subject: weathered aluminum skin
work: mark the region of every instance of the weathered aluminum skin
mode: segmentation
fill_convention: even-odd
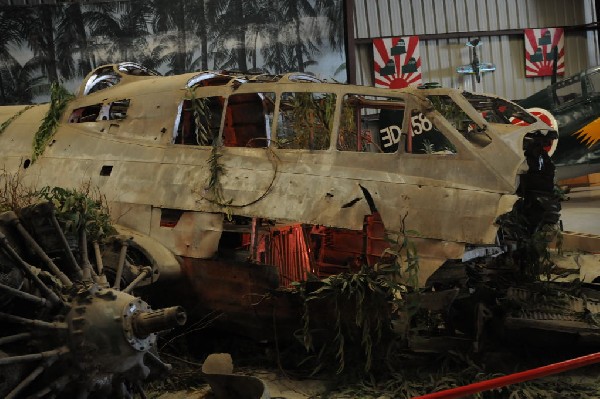
[[[493,244],[497,233],[496,218],[512,209],[519,173],[524,170],[523,139],[528,132],[548,127],[540,122],[524,127],[487,123],[455,89],[395,90],[327,83],[298,83],[284,77],[277,82],[230,83],[223,86],[195,87],[195,97],[262,92],[272,92],[279,99],[284,92],[324,92],[337,94],[337,111],[345,93],[379,96],[395,96],[405,100],[408,107],[415,107],[440,126],[457,151],[456,155],[410,154],[401,150],[393,154],[339,151],[335,148],[341,113],[335,113],[329,150],[300,150],[275,148],[219,147],[220,161],[226,172],[220,179],[225,200],[231,201],[230,211],[236,215],[360,230],[365,216],[372,212],[361,187],[369,193],[387,229],[391,231],[415,231],[419,237],[445,243]],[[35,106],[16,118],[0,136],[0,164],[11,174],[21,169],[26,182],[37,187],[44,185],[77,188],[89,183],[99,188],[111,205],[116,222],[154,238],[177,255],[193,258],[209,258],[215,254],[221,233],[224,209],[204,198],[210,170],[207,162],[213,147],[171,144],[178,107],[186,95],[186,82],[197,74],[176,76],[142,76],[122,75],[118,85],[87,95],[79,94],[68,106],[52,143],[40,158],[30,164],[33,137],[49,105]],[[435,110],[426,98],[428,94],[450,95],[480,127],[485,126],[493,142],[484,148],[474,147]],[[95,104],[104,104],[128,98],[130,103],[125,119],[77,123],[67,123],[72,110]],[[176,228],[160,227],[160,208],[186,210]],[[20,107],[1,107],[0,124],[14,115]],[[113,166],[110,175],[101,175],[102,166]],[[402,128],[403,133],[409,131],[408,116]],[[276,132],[277,117],[271,129]]]

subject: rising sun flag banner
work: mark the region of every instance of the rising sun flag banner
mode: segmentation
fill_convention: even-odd
[[[419,40],[418,36],[407,36],[405,37],[383,38],[373,39],[374,66],[374,79],[375,87],[392,88],[396,89],[406,87],[410,85],[418,85],[422,83],[421,72],[421,58],[419,52]]]
[[[565,68],[564,59],[564,32],[563,28],[544,28],[540,29],[524,29],[526,60],[526,77],[531,77],[552,76],[554,58],[557,57],[557,75],[564,75]]]

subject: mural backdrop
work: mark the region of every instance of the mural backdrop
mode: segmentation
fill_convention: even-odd
[[[311,72],[321,78],[346,82],[344,35],[343,0],[132,0],[128,1],[68,2],[62,5],[10,6],[0,7],[0,104],[25,103],[47,99],[49,82],[59,81],[73,92],[81,80],[91,69],[103,64],[124,61],[135,61],[164,74],[176,74],[200,70],[232,70],[277,73],[296,71]]]

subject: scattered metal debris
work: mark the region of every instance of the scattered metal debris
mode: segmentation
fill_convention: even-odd
[[[248,399],[267,399],[271,397],[264,382],[256,377],[244,375],[237,375],[233,373],[233,362],[230,354],[222,353],[209,355],[205,360],[202,367],[202,373],[210,385],[213,393],[216,399],[227,399],[231,398]]]

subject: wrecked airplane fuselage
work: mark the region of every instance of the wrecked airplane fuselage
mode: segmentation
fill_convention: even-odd
[[[448,89],[411,89],[395,90],[327,83],[303,74],[245,76],[221,73],[193,73],[175,76],[161,76],[131,63],[103,66],[90,73],[62,115],[58,129],[43,154],[32,162],[32,141],[50,104],[28,107],[0,107],[0,124],[13,118],[0,135],[1,161],[8,173],[22,172],[27,184],[77,188],[88,183],[99,188],[111,206],[111,216],[120,229],[144,241],[161,261],[161,277],[178,276],[181,268],[207,306],[226,310],[245,303],[247,295],[306,279],[309,273],[321,276],[352,269],[356,264],[374,264],[388,245],[384,232],[406,232],[417,245],[420,258],[419,281],[424,282],[446,259],[461,259],[466,245],[493,245],[497,238],[496,219],[514,208],[520,176],[528,171],[524,148],[530,143],[557,136],[549,127],[512,103],[500,98]],[[511,125],[510,118],[520,118],[526,126]]]

